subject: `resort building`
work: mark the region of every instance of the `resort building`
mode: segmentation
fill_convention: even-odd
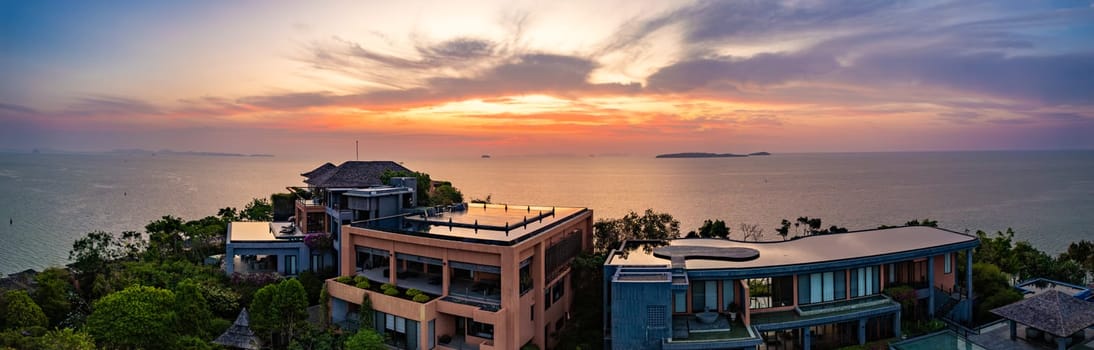
[[[796,348],[830,348],[863,343],[900,334],[901,305],[881,292],[897,286],[909,286],[925,314],[966,321],[971,313],[972,288],[971,283],[972,249],[980,243],[975,236],[936,228],[916,226],[819,235],[779,242],[745,242],[717,239],[679,239],[668,241],[628,241],[612,252],[604,265],[605,346],[611,349],[754,349],[760,346],[792,345]],[[957,283],[957,252],[963,252],[967,273],[961,284]]]
[[[405,208],[413,207],[416,196],[416,178],[400,177],[390,179],[391,185],[383,185],[381,178],[386,171],[408,171],[410,170],[392,161],[348,161],[336,166],[328,162],[311,171],[301,174],[307,187],[289,187],[292,191],[304,195],[294,201],[294,215],[284,222],[234,222],[229,224],[224,264],[226,274],[275,272],[285,275],[295,275],[304,270],[323,271],[336,271],[340,253],[341,228],[352,221],[397,214]]]
[[[556,334],[566,322],[575,293],[571,289],[569,264],[580,252],[592,249],[593,211],[583,208],[543,207],[471,203],[424,210],[403,208],[390,215],[387,206],[394,203],[373,200],[381,191],[360,190],[347,192],[350,217],[357,219],[341,228],[341,277],[327,281],[332,321],[344,328],[371,327],[384,336],[390,346],[402,349],[517,349],[530,342],[543,350],[556,343]]]

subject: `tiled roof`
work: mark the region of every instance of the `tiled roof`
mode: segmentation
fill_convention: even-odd
[[[411,171],[401,165],[392,161],[348,161],[336,166],[327,167],[328,163],[310,172],[301,174],[307,178],[305,182],[313,187],[330,188],[359,188],[382,185],[381,178],[382,174],[387,171]]]
[[[991,310],[994,314],[1034,328],[1039,329],[1060,337],[1065,337],[1085,328],[1094,325],[1094,302],[1084,301],[1056,290],[1049,290],[1035,296],[1004,306]]]

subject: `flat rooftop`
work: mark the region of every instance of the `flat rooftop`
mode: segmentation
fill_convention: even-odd
[[[812,236],[787,241],[745,242],[720,239],[677,239],[664,242],[639,241],[626,243],[623,249],[612,255],[606,264],[618,266],[671,266],[672,260],[654,252],[665,252],[657,249],[666,246],[700,247],[704,250],[717,250],[721,248],[742,248],[753,249],[759,252],[759,257],[745,261],[729,261],[722,259],[708,259],[701,256],[686,258],[685,267],[689,270],[750,268],[807,264],[863,257],[883,255],[975,241],[977,237],[932,227],[914,226],[848,232],[844,233]]]
[[[228,242],[256,242],[289,241],[295,239],[301,239],[305,236],[297,228],[293,227],[291,222],[230,222],[228,228]],[[287,227],[292,227],[292,232],[285,232]]]
[[[404,215],[397,227],[387,227],[373,223],[354,223],[353,226],[397,233],[404,233],[427,237],[493,244],[512,245],[538,234],[556,225],[589,211],[585,208],[469,203],[466,210],[451,211],[436,213],[431,216],[425,215]]]

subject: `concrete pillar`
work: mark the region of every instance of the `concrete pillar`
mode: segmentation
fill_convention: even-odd
[[[232,246],[228,245],[225,252],[224,259],[225,273],[230,276],[234,273],[234,263],[235,255],[234,250]]]
[[[968,324],[973,324],[973,299],[974,295],[973,288],[973,249],[966,249],[966,256],[967,264],[966,268],[967,300],[966,306],[967,320]]]
[[[934,280],[934,255],[927,257],[927,263],[928,271],[927,275],[928,279],[928,310],[929,318],[935,318],[935,296],[933,290],[935,281]]]
[[[858,330],[857,335],[859,344],[862,345],[866,343],[866,326],[867,318],[862,318],[858,320]]]
[[[811,348],[811,338],[812,336],[811,331],[809,327],[805,327],[803,328],[802,329],[802,337],[803,349],[806,350],[810,350]]]
[[[1010,336],[1010,340],[1012,341],[1016,340],[1017,334],[1017,325],[1015,321],[1013,320],[1009,320]]]
[[[399,266],[397,265],[397,261],[396,254],[394,250],[389,250],[389,282],[394,286],[397,282],[397,271],[399,270]]]
[[[902,336],[901,324],[902,314],[902,310],[897,310],[894,316],[893,323],[894,337],[899,338]]]

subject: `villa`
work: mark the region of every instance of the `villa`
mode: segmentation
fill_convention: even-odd
[[[302,271],[336,270],[340,252],[341,227],[353,221],[383,215],[390,215],[405,207],[412,207],[416,196],[416,179],[411,177],[399,177],[390,179],[391,185],[382,184],[381,177],[386,171],[410,171],[403,166],[391,161],[348,161],[336,166],[328,162],[313,170],[301,174],[307,187],[295,187],[289,188],[308,195],[293,201],[293,215],[283,222],[233,222],[229,224],[224,262],[225,272],[230,275],[235,273],[275,272],[284,275],[295,275]],[[378,207],[374,210],[352,210],[350,203],[363,203],[366,197],[373,201],[393,202],[398,201],[404,205],[383,205],[388,212],[380,213]],[[309,247],[306,243],[307,236],[319,236],[331,242],[325,246]]]
[[[351,224],[342,226],[340,277],[325,282],[330,298],[330,320],[348,330],[369,325],[384,336],[389,346],[401,349],[517,349],[529,343],[545,349],[557,342],[556,334],[566,323],[575,294],[571,284],[569,263],[581,252],[591,250],[593,215],[590,209],[466,203],[436,208],[407,208],[404,201],[384,201],[385,189],[364,189],[345,192],[349,200],[342,207],[350,210]]]
[[[605,347],[611,349],[754,349],[762,345],[770,347],[790,342],[798,348],[847,346],[900,335],[901,305],[882,293],[887,288],[907,286],[914,290],[918,305],[929,315],[965,321],[971,317],[972,297],[971,275],[972,251],[979,243],[975,236],[931,227],[914,226],[819,235],[779,242],[746,242],[718,239],[679,239],[667,241],[627,241],[611,253],[604,267]],[[962,286],[957,283],[957,252],[964,252],[967,275]]]

